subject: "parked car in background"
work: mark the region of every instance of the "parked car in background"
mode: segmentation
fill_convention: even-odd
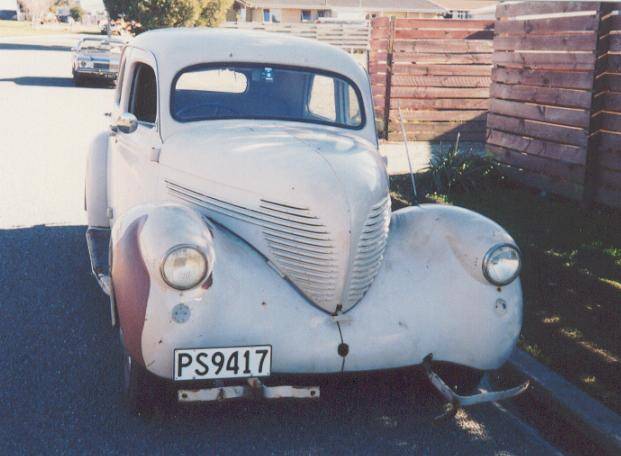
[[[499,368],[514,349],[522,324],[521,255],[513,239],[496,223],[474,212],[452,206],[421,205],[392,212],[386,164],[379,153],[368,75],[348,53],[317,41],[260,32],[214,29],[169,29],[139,34],[125,50],[109,129],[95,138],[89,153],[86,182],[87,238],[93,273],[110,298],[112,323],[119,328],[124,349],[125,392],[131,405],[139,409],[169,393],[181,402],[211,401],[245,397],[318,399],[320,388],[309,381],[316,374],[339,375],[423,366],[433,385],[456,407],[511,397],[526,389],[524,385],[509,390],[473,394],[484,371]]]
[[[80,40],[76,46],[72,49],[74,53],[73,58],[72,71],[74,83],[80,85],[96,79],[114,82],[118,76],[119,68],[119,63],[122,50],[125,45],[124,41],[117,38],[87,37]]]

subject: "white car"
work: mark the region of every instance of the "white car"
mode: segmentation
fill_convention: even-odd
[[[317,385],[303,383],[317,374],[340,374],[423,366],[435,387],[455,406],[513,397],[526,387],[464,396],[474,390],[484,371],[501,367],[515,347],[522,321],[522,293],[519,278],[521,258],[513,239],[496,223],[474,212],[441,205],[420,205],[392,212],[385,161],[379,156],[370,85],[366,72],[345,52],[320,42],[275,34],[212,29],[172,29],[143,33],[124,51],[110,129],[95,137],[89,155],[86,186],[87,237],[93,272],[110,299],[113,324],[119,326],[125,352],[126,392],[133,407],[146,407],[163,385],[181,402],[220,400],[239,397],[316,398],[321,394]],[[282,381],[287,374],[296,374],[296,385]]]

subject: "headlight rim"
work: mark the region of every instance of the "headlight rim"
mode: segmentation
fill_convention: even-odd
[[[489,248],[485,254],[483,258],[482,265],[482,271],[484,276],[487,281],[496,286],[505,286],[511,283],[516,280],[519,276],[521,272],[522,268],[522,253],[520,249],[516,244],[508,242],[498,243]],[[492,255],[499,249],[505,247],[509,247],[513,249],[517,252],[519,261],[518,267],[515,273],[511,276],[509,280],[504,281],[500,282],[496,281],[490,277],[488,270],[488,264]]]
[[[160,264],[160,274],[164,282],[173,289],[181,291],[187,291],[199,287],[207,278],[209,270],[209,265],[207,257],[204,251],[198,245],[194,244],[185,243],[183,244],[178,244],[168,249],[162,257]],[[200,279],[193,285],[188,287],[180,287],[170,282],[165,273],[164,269],[165,263],[171,253],[184,248],[190,248],[194,250],[202,256],[204,264],[203,272]]]

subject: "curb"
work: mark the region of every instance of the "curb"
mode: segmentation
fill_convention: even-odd
[[[526,392],[544,407],[551,408],[562,416],[569,423],[574,425],[577,430],[598,446],[612,454],[621,454],[621,417],[536,360],[521,349],[516,349],[505,366],[520,376],[530,379],[532,385]]]

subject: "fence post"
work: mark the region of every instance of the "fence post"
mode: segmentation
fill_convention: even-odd
[[[385,95],[384,114],[383,123],[384,121],[383,130],[384,128],[383,135],[384,139],[388,139],[389,121],[390,117],[392,76],[393,68],[392,69],[393,61],[393,49],[395,36],[395,17],[391,16],[389,20],[389,38],[387,56],[387,61]]]
[[[601,2],[597,4],[596,16],[597,24],[595,32],[595,43],[594,48],[595,56],[591,86],[591,102],[589,110],[590,118],[585,164],[585,171],[583,192],[582,205],[589,208],[594,202],[599,182],[598,170],[599,164],[599,142],[601,136],[598,131],[599,129],[599,118],[596,118],[598,100],[596,100],[597,91],[597,78],[599,73],[607,71],[605,68],[598,68],[598,57],[608,52],[608,40],[601,40],[600,37],[605,31],[602,25],[602,19],[605,15],[608,8]]]

